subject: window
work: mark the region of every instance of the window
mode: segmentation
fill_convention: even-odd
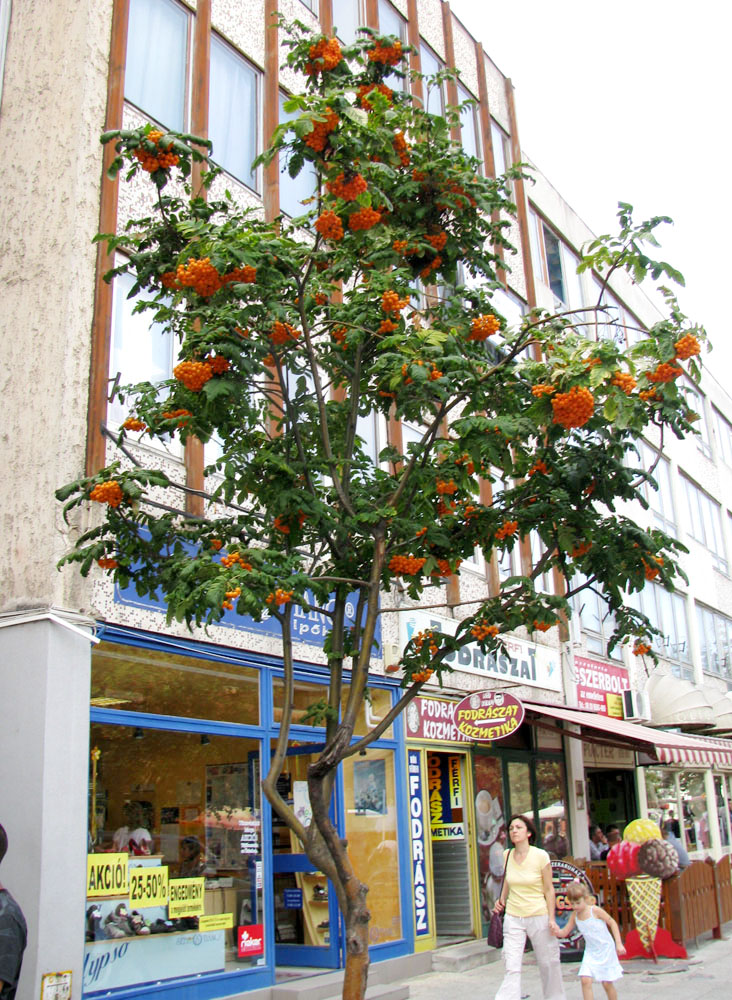
[[[462,147],[466,155],[481,159],[481,150],[477,118],[477,108],[475,104],[471,104],[461,107],[460,114]],[[471,94],[462,86],[458,85],[458,100],[461,105],[474,100]]]
[[[525,311],[525,304],[515,294],[508,290],[502,288],[498,288],[492,293],[491,302],[493,306],[506,320],[509,327],[518,328],[521,324]]]
[[[709,550],[712,555],[714,566],[723,573],[728,573],[728,566],[722,534],[720,506],[688,479],[682,475],[683,492],[685,503],[685,513],[689,514],[686,522],[688,533]]]
[[[670,465],[667,459],[661,456],[652,473],[659,489],[654,489],[650,483],[644,482],[640,488],[649,506],[653,519],[654,526],[674,535],[676,531],[676,521],[671,486]],[[638,445],[642,467],[646,470],[651,469],[658,456],[658,452],[642,440]],[[631,463],[636,459],[631,451],[630,456]]]
[[[361,439],[363,452],[367,455],[374,465],[378,464],[378,456],[384,445],[384,438],[382,421],[378,413],[374,412],[367,415],[358,415],[356,429],[357,436]]]
[[[598,278],[593,278],[593,289],[592,304],[605,306],[605,311],[598,310],[587,317],[594,326],[589,328],[591,332],[595,333],[599,340],[612,340],[621,347],[625,347],[625,330],[622,324],[622,312],[620,304],[602,285]]]
[[[155,384],[171,378],[175,345],[173,333],[152,320],[153,311],[133,312],[139,297],[130,298],[129,294],[135,283],[134,276],[122,273],[114,279],[113,297],[112,329],[109,376],[113,380],[119,372],[119,386],[148,382]],[[116,395],[108,409],[108,419],[110,423],[119,425],[129,414],[129,404],[122,404]]]
[[[653,646],[658,655],[671,661],[674,674],[689,680],[693,675],[688,639],[688,628],[685,597],[677,593],[670,593],[660,586],[648,583],[641,592],[630,595],[627,600],[628,605],[645,614],[652,625],[660,630],[663,635],[654,637]]]
[[[554,295],[558,305],[571,309],[578,309],[585,305],[580,278],[576,271],[580,261],[575,253],[531,210],[529,216],[529,234],[533,260],[536,265],[537,274]],[[587,318],[592,325],[588,328],[591,336],[596,314],[592,313]]]
[[[332,10],[333,24],[339,38],[347,45],[353,44],[358,36],[358,28],[364,23],[361,13],[359,0],[332,0]]]
[[[586,646],[588,651],[616,658],[621,658],[620,650],[615,646],[612,653],[608,652],[608,643],[616,626],[614,616],[606,600],[594,589],[588,588],[573,596],[574,610],[579,619],[580,626],[585,636]],[[586,578],[578,574],[570,582],[570,587],[574,587],[585,582]]]
[[[211,36],[209,111],[209,136],[213,143],[213,160],[229,174],[256,190],[258,181],[251,165],[257,154],[258,112],[258,75],[242,56],[216,36]]]
[[[308,207],[303,203],[314,194],[317,186],[317,173],[313,164],[309,161],[305,162],[297,177],[293,178],[289,174],[287,161],[284,153],[280,153],[280,174],[279,191],[281,211],[292,217],[301,215]],[[280,110],[279,117],[280,123],[288,122],[298,117],[298,113],[289,113],[284,110],[284,105],[287,100],[287,95],[280,93]]]
[[[510,577],[521,574],[520,548],[517,540],[511,548],[495,549],[499,576],[501,583]],[[500,471],[496,469],[491,469],[491,488],[494,505],[502,502],[504,492],[511,488],[511,483],[505,479]]]
[[[566,295],[561,260],[560,241],[552,231],[542,224],[542,231],[545,253],[545,262],[547,282],[553,293],[561,302],[565,302]]]
[[[387,0],[379,0],[378,12],[379,14],[379,30],[382,35],[393,35],[400,39],[402,43],[406,43],[407,39],[406,23],[404,19]]]
[[[424,94],[425,110],[430,114],[442,117],[444,110],[442,87],[433,82],[428,89],[428,82],[425,78],[422,82]],[[434,76],[444,68],[438,57],[426,43],[420,42],[420,61],[422,74],[426,77]]]
[[[317,15],[318,11],[318,0],[301,0],[302,3],[312,12]]]
[[[707,457],[711,458],[712,454],[710,434],[706,414],[705,399],[688,378],[684,378],[681,383],[681,388],[684,393],[691,408],[698,414],[699,418],[695,425],[699,435],[695,437],[699,450]]]
[[[491,123],[491,135],[493,150],[495,172],[496,176],[500,176],[506,172],[510,157],[509,142],[509,138],[497,124],[493,120]]]
[[[732,682],[732,663],[730,663],[730,643],[732,639],[732,620],[718,613],[697,604],[697,617],[702,667],[703,671],[723,677],[727,682]]]
[[[166,128],[184,131],[186,120],[186,94],[189,24],[189,13],[174,0],[130,0],[128,35],[125,76],[125,98]]]
[[[537,531],[533,530],[529,534],[531,555],[532,568],[536,566],[548,551]],[[547,566],[535,579],[534,584],[535,588],[538,592],[549,593],[554,593],[553,578],[551,566]]]
[[[717,438],[717,442],[719,454],[722,459],[728,466],[732,467],[732,425],[718,410],[713,409],[714,422]]]

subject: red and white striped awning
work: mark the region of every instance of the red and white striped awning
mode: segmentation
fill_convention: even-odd
[[[714,766],[721,769],[732,770],[732,740],[699,736],[688,736],[684,734],[655,729],[635,723],[563,706],[524,702],[525,709],[535,715],[543,715],[579,726],[596,741],[603,734],[614,746],[623,746],[643,752],[662,763],[702,767]]]

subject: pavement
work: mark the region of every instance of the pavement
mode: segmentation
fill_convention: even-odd
[[[729,1000],[732,995],[732,922],[723,926],[723,938],[715,941],[709,933],[687,944],[688,960],[659,959],[658,965],[641,959],[622,962],[624,973],[622,980],[616,983],[619,1000]],[[405,981],[409,986],[409,1000],[492,1000],[503,978],[503,963],[499,961],[462,971],[434,971]],[[524,958],[521,996],[535,1000],[543,1000],[540,980],[534,956],[528,952]],[[582,993],[577,973],[579,963],[562,963],[563,977],[568,1000],[580,1000]],[[596,1000],[605,1000],[604,988],[597,982],[594,988]]]

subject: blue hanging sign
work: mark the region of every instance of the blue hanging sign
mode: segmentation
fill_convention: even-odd
[[[420,752],[416,750],[408,750],[408,777],[412,865],[413,873],[413,907],[415,935],[418,939],[430,935],[428,898],[427,898],[426,862],[425,853],[426,849]]]

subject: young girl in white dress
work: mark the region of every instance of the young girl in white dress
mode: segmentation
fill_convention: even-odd
[[[568,937],[576,927],[585,940],[584,956],[578,972],[582,984],[583,1000],[593,1000],[593,981],[601,982],[609,1000],[618,1000],[614,983],[624,975],[617,956],[626,954],[616,921],[593,903],[589,890],[583,883],[576,881],[567,886],[567,896],[572,906],[573,912],[564,928],[558,932],[557,937]]]

